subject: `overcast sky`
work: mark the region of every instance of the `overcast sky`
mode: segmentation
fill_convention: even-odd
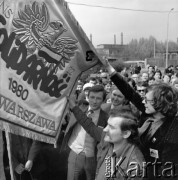
[[[79,3],[91,5],[120,8],[123,9],[129,9],[151,11],[167,11],[166,13],[146,12],[123,10],[108,9],[96,7],[91,7],[79,5],[69,4],[69,7],[75,17],[89,38],[92,33],[92,41],[95,46],[101,44],[114,44],[114,33],[116,36],[116,43],[120,45],[121,39],[121,32],[123,32],[124,44],[128,43],[133,39],[138,39],[141,37],[147,38],[152,35],[159,41],[165,42],[167,38],[167,31],[168,13],[173,7],[174,9],[169,15],[169,40],[177,42],[178,34],[178,0],[65,0],[68,2],[75,3]]]

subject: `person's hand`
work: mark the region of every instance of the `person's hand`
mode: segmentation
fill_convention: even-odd
[[[22,174],[22,173],[24,170],[25,169],[23,164],[20,163],[15,169],[15,172],[19,173],[17,174]]]
[[[76,97],[73,95],[69,96],[71,97],[67,97],[67,99],[69,103],[69,108],[72,109],[76,106]]]
[[[115,72],[115,70],[111,65],[106,57],[103,57],[101,61],[103,65],[104,65],[110,75],[111,74],[114,72]]]
[[[25,169],[28,171],[30,171],[33,165],[33,161],[32,160],[28,160],[25,165]]]
[[[106,58],[105,56],[100,59],[100,60],[105,67],[108,67],[110,65],[108,61],[107,56]]]

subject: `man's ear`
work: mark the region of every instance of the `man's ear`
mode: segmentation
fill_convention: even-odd
[[[123,138],[124,138],[126,139],[130,137],[131,133],[131,131],[127,130],[128,131],[124,131],[123,134]]]

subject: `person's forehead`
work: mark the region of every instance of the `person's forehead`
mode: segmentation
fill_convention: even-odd
[[[165,79],[170,79],[170,77],[166,75],[165,77],[164,75],[164,79],[167,78]]]
[[[147,88],[144,86],[137,86],[137,90],[145,90]]]
[[[114,127],[120,127],[121,123],[122,123],[123,119],[122,117],[114,117],[110,116],[108,120],[108,125],[110,125]]]
[[[145,98],[152,99],[153,97],[153,91],[148,91],[145,96],[147,97]]]
[[[112,94],[120,95],[124,96],[123,95],[120,90],[116,89],[115,88],[112,92]]]
[[[102,97],[103,97],[103,93],[105,92],[102,91],[96,92],[90,91],[90,92],[89,96]]]
[[[133,78],[137,78],[139,76],[137,74],[133,74],[132,77]]]
[[[156,72],[155,75],[160,75],[160,72]]]
[[[90,83],[95,83],[97,81],[95,80],[90,80]]]

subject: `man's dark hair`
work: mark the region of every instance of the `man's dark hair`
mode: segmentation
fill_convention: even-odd
[[[160,74],[160,79],[162,77],[162,73],[161,70],[157,69],[155,72],[155,74],[158,73]]]
[[[167,67],[169,68],[173,68],[175,66],[171,65],[169,66]]]
[[[91,88],[92,87],[87,87],[83,90],[85,91],[89,91]]]
[[[88,96],[90,95],[90,92],[103,92],[103,101],[105,101],[106,97],[106,92],[103,86],[104,85],[95,85],[93,86],[89,89]]]
[[[159,83],[161,84],[155,84],[148,87],[147,89],[148,93],[149,91],[153,91],[153,106],[156,111],[162,113],[164,116],[169,117],[175,116],[177,112],[177,107],[178,96],[176,90],[169,85],[168,85],[164,83]]]
[[[110,112],[110,117],[120,117],[124,119],[121,124],[121,131],[127,131],[127,130],[131,131],[131,134],[127,140],[132,143],[136,143],[137,145],[138,141],[138,120],[137,118],[132,111],[130,107],[129,109],[128,106],[123,106],[123,108],[117,109],[112,109]]]
[[[78,106],[83,105],[88,106],[89,104],[87,100],[83,99],[82,99],[78,101]]]
[[[154,71],[155,69],[155,67],[151,65],[147,68],[150,69],[148,68],[152,67]]]

